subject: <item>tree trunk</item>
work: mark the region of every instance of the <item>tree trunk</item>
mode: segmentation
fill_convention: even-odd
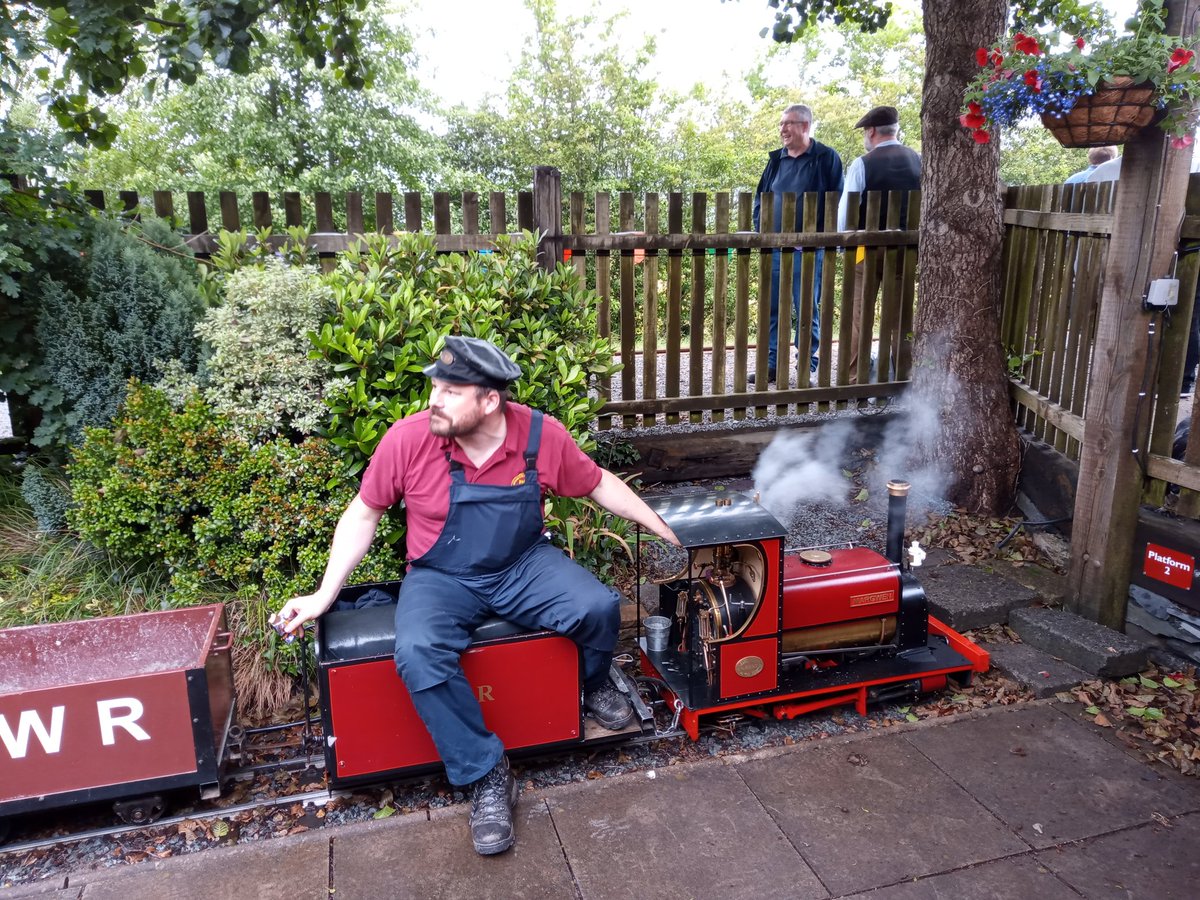
[[[926,409],[931,427],[919,429],[923,446],[914,449],[939,468],[948,480],[947,499],[975,513],[1004,513],[1014,497],[1021,452],[1009,400],[1004,356],[999,339],[999,318],[1003,207],[998,178],[999,142],[979,145],[957,121],[964,87],[975,71],[974,50],[992,44],[1004,30],[1007,0],[923,0],[926,55],[922,113],[923,191],[919,245],[920,285],[916,316],[912,397],[916,416]]]

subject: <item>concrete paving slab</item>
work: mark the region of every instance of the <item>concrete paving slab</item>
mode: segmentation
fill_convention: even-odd
[[[515,813],[516,843],[510,851],[485,858],[476,853],[469,837],[467,803],[434,811],[428,822],[416,816],[376,822],[356,833],[334,836],[332,855],[332,887],[337,900],[389,900],[453,898],[551,898],[576,896],[570,872],[544,801],[537,795],[522,795]]]
[[[918,574],[929,600],[930,613],[960,631],[1006,622],[1012,610],[1035,603],[1039,596],[1032,590],[996,572],[962,564],[947,564]]]
[[[1013,643],[984,643],[983,647],[988,651],[993,666],[1027,688],[1038,698],[1047,698],[1059,692],[1068,690],[1085,681],[1091,680],[1092,676],[1087,672],[1060,660],[1030,645]]]
[[[120,877],[108,877],[85,884],[81,897],[85,900],[212,900],[216,897],[236,898],[253,896],[257,900],[328,900],[329,840],[323,832],[303,836],[305,840],[291,840],[286,846],[286,863],[259,842],[197,853],[139,865]]]
[[[1013,610],[1008,623],[1020,636],[1022,640],[1088,672],[1101,677],[1123,677],[1142,671],[1148,664],[1148,645],[1121,633],[1064,610],[1035,608]]]
[[[638,897],[671,898],[719,897],[723,900],[759,900],[763,897],[823,898],[829,895],[733,767],[715,763],[656,769],[654,780],[642,774],[588,784],[588,790],[547,794],[547,803],[583,900]]]
[[[907,734],[905,738],[1034,848],[1093,836],[1150,821],[1154,813],[1171,816],[1195,809],[1200,793],[1159,775],[1156,770],[1135,760],[1050,706],[1041,706],[972,719],[947,728],[932,728]]]
[[[1058,878],[1050,869],[1037,863],[1029,854],[972,866],[968,868],[894,885],[863,894],[857,894],[845,900],[963,900],[967,898],[986,898],[990,900],[1079,900],[1079,895]]]
[[[1170,827],[1156,823],[1075,844],[1038,853],[1038,860],[1091,900],[1154,898],[1158,900],[1193,900],[1200,892],[1200,856],[1195,852],[1200,843],[1200,815],[1191,815],[1174,821]]]
[[[1026,846],[898,734],[835,747],[818,747],[770,759],[741,763],[739,772],[821,880],[836,896],[1025,851]]]

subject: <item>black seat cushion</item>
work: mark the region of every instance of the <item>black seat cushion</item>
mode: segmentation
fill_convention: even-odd
[[[339,662],[391,656],[394,648],[395,630],[395,605],[370,605],[355,609],[354,601],[371,589],[391,590],[393,594],[398,590],[398,583],[390,584],[356,585],[346,588],[339,594],[338,605],[320,619],[319,662]],[[471,644],[533,632],[499,617],[490,617],[472,631]]]

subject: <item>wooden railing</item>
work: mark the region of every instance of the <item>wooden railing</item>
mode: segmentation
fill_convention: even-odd
[[[909,379],[920,195],[890,194],[885,230],[836,232],[837,195],[786,195],[781,199],[784,222],[801,212],[802,231],[780,232],[774,220],[774,197],[763,195],[761,228],[752,227],[753,196],[749,193],[616,195],[605,193],[560,195],[556,170],[538,168],[533,191],[517,194],[515,212],[503,193],[488,194],[486,224],[479,194],[434,193],[315,195],[251,193],[248,204],[230,191],[216,197],[188,191],[179,205],[171,192],[155,191],[148,202],[133,192],[118,192],[115,206],[128,213],[150,212],[179,222],[197,254],[213,252],[218,229],[311,227],[310,245],[323,255],[337,254],[368,231],[390,233],[400,226],[395,213],[403,205],[403,230],[432,232],[440,252],[488,249],[498,234],[524,230],[539,232],[541,252],[547,263],[568,262],[599,298],[599,326],[622,368],[617,377],[598,386],[605,399],[601,425],[619,427],[720,419],[768,418],[798,412],[869,406],[869,399],[899,394]],[[800,253],[801,322],[810,322],[814,305],[819,311],[821,346],[816,372],[793,361],[810,357],[810,329],[801,327],[798,352],[786,339],[780,343],[777,384],[767,384],[764,348],[768,324],[772,256],[781,256],[780,295],[790,297],[794,256]],[[846,264],[862,248],[869,288],[881,285],[864,316],[876,326],[862,331],[857,372],[849,371],[850,318],[844,314],[855,293],[855,266]],[[849,195],[848,221],[858,222],[860,203],[866,202],[868,221],[877,221],[882,195]],[[780,335],[792,329],[792,305],[784,301],[779,310]],[[817,296],[814,273],[819,254],[825,271]],[[872,352],[877,356],[879,377],[868,383]],[[102,209],[110,198],[90,191],[89,200]],[[906,230],[899,229],[902,199],[909,208]],[[824,210],[822,229],[817,228],[819,204]]]
[[[1078,461],[1108,239],[1112,231],[1113,183],[1010,187],[1006,199],[1002,340],[1015,370],[1010,381],[1018,422],[1031,433]],[[1150,359],[1158,360],[1142,389],[1145,406],[1143,422],[1150,437],[1144,467],[1149,480],[1146,501],[1161,504],[1167,481],[1200,492],[1200,441],[1193,441],[1191,451],[1183,461],[1171,459],[1171,447],[1179,415],[1179,391],[1197,278],[1197,252],[1185,252],[1200,243],[1200,176],[1193,175],[1189,184],[1178,262],[1179,304],[1169,318],[1154,323],[1154,332],[1128,335],[1128,339],[1151,342]],[[1197,498],[1186,493],[1179,508],[1190,516],[1200,514]],[[1195,408],[1191,425],[1197,425]]]

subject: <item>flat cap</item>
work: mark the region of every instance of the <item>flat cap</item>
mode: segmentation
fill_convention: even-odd
[[[520,368],[499,348],[487,341],[477,338],[451,335],[446,337],[443,349],[436,360],[422,371],[426,376],[456,383],[478,385],[502,391],[521,374]]]
[[[897,108],[890,106],[878,106],[873,108],[856,123],[854,127],[859,128],[878,127],[898,124],[899,120]]]

